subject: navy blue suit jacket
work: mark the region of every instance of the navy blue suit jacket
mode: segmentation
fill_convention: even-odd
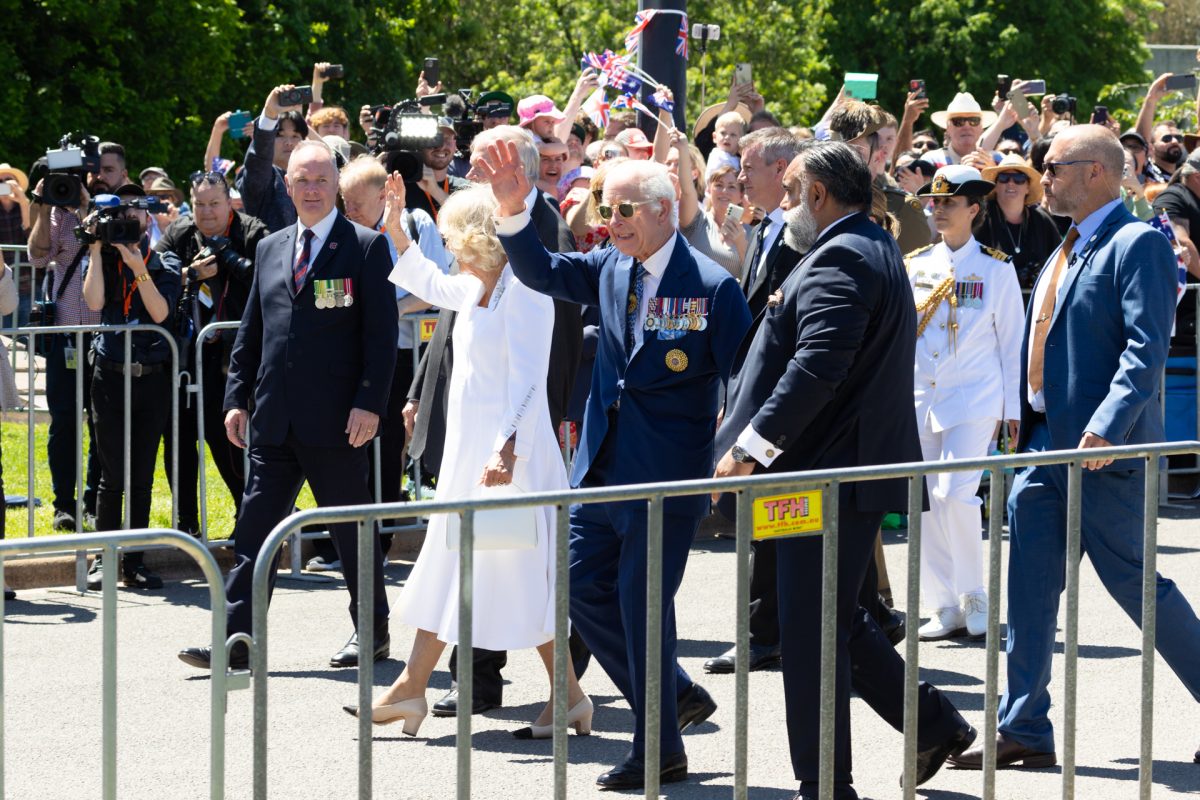
[[[823,234],[780,287],[781,301],[764,309],[755,321],[756,329],[741,348],[730,385],[724,420],[717,440],[718,452],[724,455],[747,425],[783,451],[767,469],[757,464],[756,472],[782,472],[916,461],[922,460],[913,401],[916,316],[912,293],[896,241],[861,212],[840,221]],[[862,511],[895,511],[907,508],[907,481],[899,479],[852,484],[856,507]],[[722,497],[721,512],[733,516],[733,495]]]
[[[1085,432],[1091,432],[1116,445],[1162,442],[1165,434],[1158,396],[1175,311],[1177,278],[1175,257],[1166,238],[1118,204],[1068,265],[1045,342],[1043,391],[1046,403],[1046,419],[1053,449],[1074,449]],[[1027,381],[1028,357],[1023,355],[1021,377],[1021,426],[1019,449],[1025,450],[1032,422],[1039,417],[1028,404]],[[1029,353],[1030,314],[1036,313],[1031,302],[1027,314],[1022,354]],[[1109,469],[1129,469],[1133,462],[1126,460],[1110,465]],[[1039,280],[1049,280],[1049,269],[1045,267]]]
[[[252,444],[282,445],[290,428],[301,444],[324,447],[347,445],[346,423],[353,407],[384,416],[395,364],[398,320],[394,288],[387,279],[392,265],[386,242],[381,234],[347,220],[340,212],[299,293],[293,290],[294,225],[267,236],[258,246],[252,288],[233,348],[224,407],[248,409],[252,395],[254,403],[251,425]],[[313,280],[351,279],[354,302],[348,307],[317,309]]]
[[[500,237],[515,273],[525,285],[556,298],[599,308],[600,319],[597,348],[581,438],[571,475],[571,486],[581,485],[609,431],[609,410],[616,406],[617,421],[616,440],[610,443],[614,473],[605,477],[608,484],[630,484],[708,478],[713,468],[713,447],[719,383],[728,378],[736,350],[750,323],[749,312],[737,282],[723,268],[689,248],[685,239],[676,233],[673,253],[655,294],[661,298],[706,298],[709,306],[705,330],[683,332],[678,338],[661,338],[657,331],[644,331],[643,345],[630,361],[624,342],[633,260],[613,248],[581,253],[552,254],[542,245],[531,223],[516,235]],[[707,497],[669,499],[663,509],[669,513],[703,515],[710,507]],[[674,349],[686,355],[686,367],[677,372],[668,367],[667,356]]]

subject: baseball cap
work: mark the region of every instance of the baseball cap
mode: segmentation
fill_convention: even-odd
[[[616,137],[616,141],[627,148],[646,149],[653,150],[653,144],[641,129],[635,127],[622,130]]]

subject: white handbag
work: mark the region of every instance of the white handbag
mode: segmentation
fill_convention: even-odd
[[[475,511],[474,517],[474,550],[523,550],[536,548],[538,543],[537,526],[537,506],[521,507]],[[480,486],[475,493],[475,499],[483,499],[524,495],[524,490],[514,484],[504,486],[484,487]],[[456,551],[460,550],[460,533],[461,519],[458,513],[450,513],[447,520],[446,541],[448,550]]]

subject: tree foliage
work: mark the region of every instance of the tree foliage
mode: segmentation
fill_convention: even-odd
[[[284,4],[258,0],[98,0],[0,0],[0,67],[9,78],[0,85],[0,100],[9,111],[0,134],[0,160],[27,165],[68,130],[85,130],[126,145],[132,168],[161,163],[177,176],[197,168],[214,116],[231,109],[258,110],[273,84],[308,84],[314,60],[345,64],[346,81],[326,84],[326,101],[344,105],[353,119],[359,106],[411,97],[424,56],[439,56],[446,88],[503,89],[516,97],[544,92],[563,104],[573,87],[583,50],[618,49],[638,7],[635,0],[300,0]],[[943,107],[957,90],[970,90],[986,105],[998,74],[1045,78],[1051,91],[1071,91],[1085,110],[1114,85],[1144,82],[1144,42],[1162,5],[1154,0],[767,0],[748,4],[713,0],[691,0],[689,19],[722,26],[722,40],[710,45],[706,63],[708,104],[723,100],[736,62],[750,61],[769,108],[792,125],[816,122],[848,70],[880,73],[880,104],[899,113],[909,78],[925,78],[934,108]],[[701,56],[693,42],[688,69],[688,117],[700,110]],[[1109,105],[1134,107],[1137,96],[1108,92]],[[225,155],[240,160],[238,145],[226,138]]]

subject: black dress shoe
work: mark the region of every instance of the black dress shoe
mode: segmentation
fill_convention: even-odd
[[[435,717],[453,717],[457,715],[458,691],[455,687],[432,705],[431,712]],[[502,703],[498,701],[492,701],[476,698],[473,704],[472,715],[479,714],[500,707]]]
[[[1200,749],[1198,749],[1194,755],[1194,763],[1200,764]]]
[[[359,646],[357,633],[354,633],[341,650],[332,656],[329,663],[333,667],[357,667],[359,663]],[[373,661],[377,662],[388,657],[390,653],[390,635],[385,634],[376,638]]]
[[[597,786],[603,790],[624,790],[644,788],[645,763],[643,758],[631,756],[621,764],[598,777]],[[687,760],[685,751],[679,753],[662,759],[660,763],[660,783],[665,784],[687,780]]]
[[[886,637],[894,647],[906,638],[906,615],[902,612],[887,608],[888,614],[888,618],[878,622],[879,626]]]
[[[212,653],[211,646],[186,648],[178,653],[179,659],[188,665],[203,669],[211,669]],[[249,669],[248,656],[248,649],[243,644],[236,644],[229,657],[228,668],[235,670],[244,670]]]
[[[948,758],[961,754],[970,747],[977,737],[976,729],[964,720],[961,726],[952,736],[935,746],[926,750],[919,751],[917,755],[915,783],[918,787],[931,779],[939,770]],[[901,788],[903,788],[903,774],[900,779]]]
[[[781,650],[780,645],[756,645],[751,642],[749,652],[749,671],[758,671],[779,664],[781,660]],[[713,674],[727,674],[735,672],[736,666],[736,647],[732,647],[725,653],[720,656],[707,660],[703,665],[706,672]]]
[[[16,599],[17,595],[16,591],[5,586],[4,589],[4,597],[5,601],[12,601]]]
[[[1008,738],[1002,733],[997,733],[996,742],[996,759],[998,768],[1018,766],[1029,768],[1048,768],[1056,765],[1056,756],[1054,752],[1037,751]],[[983,759],[983,744],[980,743],[958,754],[951,754],[948,759],[953,768],[976,770],[982,769]]]
[[[677,700],[677,714],[678,726],[681,733],[688,727],[692,725],[698,725],[707,720],[717,710],[717,705],[709,693],[701,685],[693,683],[691,689],[682,697]]]

